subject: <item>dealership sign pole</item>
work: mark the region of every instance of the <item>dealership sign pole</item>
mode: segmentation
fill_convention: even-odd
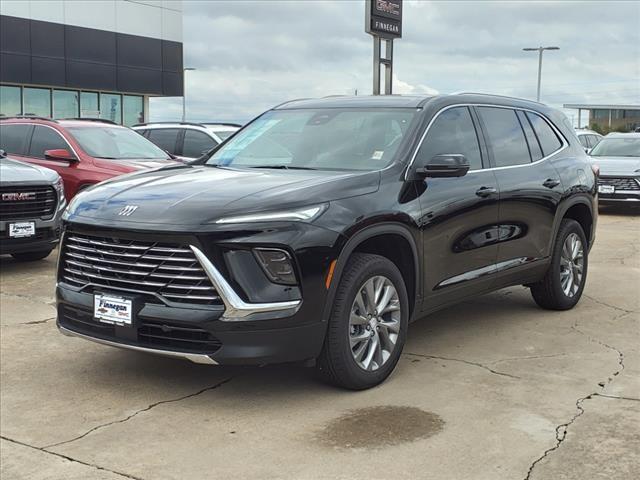
[[[384,94],[392,94],[392,88],[393,56],[393,39],[402,37],[402,0],[365,0],[365,31],[373,36],[374,55],[373,56],[373,95],[380,95],[380,66],[385,65],[385,81]],[[383,40],[385,44],[385,54],[383,58],[381,50]]]

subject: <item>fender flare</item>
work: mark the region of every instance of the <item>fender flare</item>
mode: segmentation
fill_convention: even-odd
[[[387,234],[395,234],[400,235],[407,240],[411,248],[411,253],[414,261],[415,281],[415,286],[413,312],[415,313],[419,300],[421,297],[420,292],[422,287],[421,276],[421,270],[419,262],[418,246],[409,228],[403,224],[397,223],[383,223],[362,229],[351,236],[346,242],[340,252],[335,265],[330,287],[327,294],[322,318],[323,322],[327,322],[330,315],[337,288],[340,282],[349,258],[359,245],[365,241],[374,237]]]
[[[595,222],[593,208],[593,204],[590,196],[579,194],[569,198],[560,204],[555,216],[553,228],[553,234],[550,239],[548,250],[550,255],[552,255],[552,250],[562,220],[565,216],[568,210],[572,207],[579,204],[586,206],[589,210],[592,220],[592,232],[584,232],[589,236],[590,242],[590,247],[593,243],[594,239],[594,233],[593,229],[595,226]]]

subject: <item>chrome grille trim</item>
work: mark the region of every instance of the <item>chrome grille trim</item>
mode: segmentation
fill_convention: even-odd
[[[616,190],[622,190],[627,191],[640,190],[640,180],[632,177],[614,177],[600,176],[598,180],[598,185],[611,185],[615,186]]]
[[[4,221],[25,219],[29,219],[52,216],[56,210],[58,202],[58,193],[52,186],[46,185],[40,185],[32,186],[28,185],[12,186],[3,186],[0,187],[0,220]],[[20,193],[27,193],[27,192],[35,194],[35,197],[27,200],[18,200],[2,199],[1,194]]]
[[[70,231],[65,237],[62,249],[61,279],[77,287],[98,291],[113,289],[119,291],[146,294],[165,303],[188,303],[202,305],[222,305],[222,301],[211,281],[191,249],[169,243],[126,239],[113,236],[97,236]]]

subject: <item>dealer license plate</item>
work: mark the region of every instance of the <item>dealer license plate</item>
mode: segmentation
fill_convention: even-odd
[[[598,188],[599,193],[606,194],[613,194],[615,191],[615,186],[613,185],[600,185]]]
[[[128,326],[132,325],[132,300],[121,297],[108,295],[96,294],[94,297],[94,317],[101,322],[105,323],[123,325]]]
[[[20,222],[9,224],[9,238],[18,238],[31,237],[36,234],[35,222]]]

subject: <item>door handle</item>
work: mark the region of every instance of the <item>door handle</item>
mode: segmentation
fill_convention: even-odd
[[[550,178],[543,182],[543,186],[551,189],[559,185],[560,183],[561,182],[557,179]]]
[[[497,189],[496,188],[483,186],[483,187],[479,188],[475,193],[477,196],[482,197],[484,198],[497,193]]]

